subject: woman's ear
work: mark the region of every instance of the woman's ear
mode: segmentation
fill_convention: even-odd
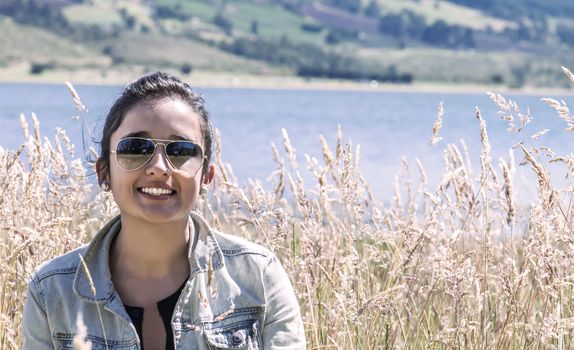
[[[213,164],[210,164],[202,180],[202,184],[208,186],[213,180],[215,172],[215,168]]]
[[[105,182],[109,182],[108,175],[109,177],[109,170],[107,166],[105,164],[104,159],[101,157],[97,159],[96,164],[96,171],[98,179],[98,183],[100,186]]]

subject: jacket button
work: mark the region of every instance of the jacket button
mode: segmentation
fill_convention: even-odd
[[[232,336],[232,340],[234,344],[239,344],[243,342],[244,338],[242,333],[238,331],[236,331]]]

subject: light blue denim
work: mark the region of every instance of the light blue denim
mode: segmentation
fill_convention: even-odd
[[[198,214],[192,212],[190,230],[198,235],[189,249],[190,276],[178,300],[171,319],[175,348],[179,350],[202,349],[305,349],[305,338],[302,320],[297,300],[287,275],[275,255],[265,248],[237,237],[220,233],[211,229]],[[87,328],[87,339],[91,341],[93,349],[140,349],[140,339],[112,283],[109,265],[110,246],[121,225],[120,217],[116,217],[103,228],[90,243],[44,264],[33,274],[28,287],[23,319],[24,349],[34,350],[53,349],[72,349],[73,338],[77,331],[76,321],[80,313]],[[80,255],[84,260],[95,289],[95,294],[87,274],[81,263]]]

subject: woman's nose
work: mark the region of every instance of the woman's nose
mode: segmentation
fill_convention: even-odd
[[[154,153],[152,157],[149,161],[146,167],[146,173],[149,175],[158,175],[156,174],[167,175],[171,170],[171,166],[169,162],[168,157],[165,151],[165,146],[161,144],[158,144],[155,149]]]

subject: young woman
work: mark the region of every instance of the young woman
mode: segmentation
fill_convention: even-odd
[[[165,73],[153,73],[129,84],[110,110],[105,123],[101,143],[101,157],[97,162],[98,180],[103,190],[111,191],[121,214],[105,225],[90,243],[44,264],[34,273],[29,284],[23,320],[24,349],[71,349],[80,314],[87,328],[87,338],[95,349],[304,349],[305,341],[302,321],[296,297],[286,274],[276,257],[267,249],[239,238],[214,231],[194,209],[198,197],[206,191],[214,176],[214,167],[211,163],[212,133],[209,117],[202,100],[188,85]]]

